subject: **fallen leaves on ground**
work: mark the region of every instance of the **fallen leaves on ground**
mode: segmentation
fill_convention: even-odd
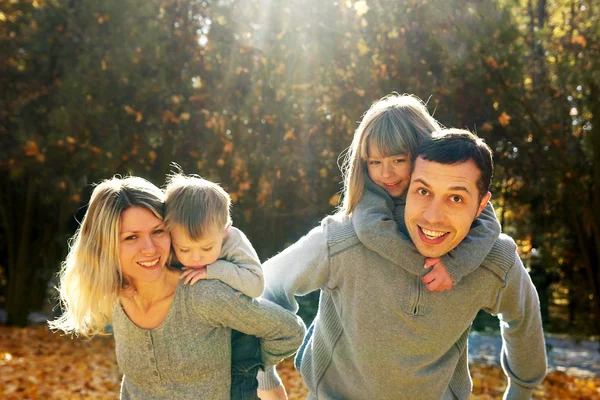
[[[53,333],[44,327],[14,328],[0,327],[0,399],[118,399],[121,376],[116,363],[113,337],[101,337],[90,340],[80,339]],[[600,399],[600,377],[584,378],[569,375],[560,371],[554,371],[549,374],[544,383],[535,393],[535,398],[544,399]],[[472,399],[486,400],[491,399],[500,399],[506,386],[506,380],[501,369],[497,366],[479,365],[470,365],[474,384]],[[294,369],[292,359],[287,359],[277,368],[287,389],[290,400],[305,399],[307,390],[299,375]]]

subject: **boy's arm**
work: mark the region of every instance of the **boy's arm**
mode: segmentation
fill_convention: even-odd
[[[424,272],[425,257],[419,253],[408,235],[404,221],[404,205],[395,206],[393,200],[385,190],[374,184],[370,178],[366,177],[364,193],[352,215],[353,224],[358,237],[367,248],[377,252],[385,258],[415,275],[421,276]],[[500,225],[495,215],[492,205],[488,203],[484,210],[472,225],[468,235],[459,246],[447,254],[441,257],[441,261],[451,276],[455,284],[464,276],[477,268],[488,254],[500,232]]]
[[[320,226],[315,228],[293,245],[264,263],[265,283],[265,290],[262,296],[293,312],[298,312],[298,304],[294,296],[298,295],[302,296],[326,286],[329,276],[329,261],[326,228],[325,222]],[[277,390],[281,383],[274,366],[263,371],[259,371],[258,378],[260,391],[268,391]]]
[[[264,279],[260,261],[256,252],[243,232],[236,228],[231,226],[226,237],[219,257],[220,259],[206,267],[207,271],[207,279],[216,279],[225,283],[234,289],[237,290],[250,297],[257,297],[261,296],[264,286]]]
[[[513,253],[515,263],[506,275],[505,286],[498,297],[498,302],[493,312],[498,314],[500,321],[503,344],[501,354],[501,363],[504,371],[508,378],[508,386],[504,395],[504,399],[530,399],[536,386],[542,382],[545,376],[547,367],[544,338],[538,298],[536,290],[515,249]]]

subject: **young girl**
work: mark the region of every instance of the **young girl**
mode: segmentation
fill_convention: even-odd
[[[229,399],[231,375],[231,329],[260,337],[262,362],[267,367],[294,353],[303,338],[304,326],[300,319],[268,301],[248,298],[218,280],[202,280],[193,285],[185,285],[180,278],[180,272],[169,267],[171,241],[163,220],[164,193],[145,179],[131,177],[112,179],[102,182],[93,191],[88,210],[79,229],[73,238],[69,253],[60,273],[59,290],[64,313],[60,318],[49,323],[51,328],[78,335],[89,336],[103,333],[106,325],[111,324],[114,332],[118,365],[124,374],[121,389],[121,399]]]
[[[456,293],[456,288],[446,293],[432,293],[424,290],[421,276],[424,272],[425,258],[418,253],[406,235],[399,235],[397,227],[403,225],[404,196],[410,180],[410,156],[415,153],[418,145],[440,127],[420,101],[412,96],[391,95],[374,104],[367,112],[355,133],[344,167],[344,202],[339,214],[327,218],[298,242],[263,264],[265,276],[265,297],[292,311],[297,311],[298,305],[294,297],[321,289],[318,312],[297,355],[296,364],[309,390],[309,398],[441,398],[440,387],[445,381],[435,374],[442,371],[445,379],[466,357],[466,338],[471,320],[459,321],[452,328],[452,335],[438,334],[440,321],[445,321],[443,311],[430,305]],[[455,281],[479,266],[496,241],[500,228],[490,208],[455,252],[441,259],[448,266]],[[284,398],[285,393],[273,369],[258,374],[262,399]],[[429,284],[448,275],[440,265],[436,277]],[[438,260],[432,260],[429,265],[439,264]]]

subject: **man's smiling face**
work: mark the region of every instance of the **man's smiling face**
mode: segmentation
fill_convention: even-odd
[[[474,220],[481,212],[490,198],[490,192],[486,193],[481,200],[477,185],[481,172],[472,160],[457,164],[443,164],[431,161],[418,157],[415,162],[411,181],[407,197],[405,213],[405,220],[410,235],[418,251],[426,257],[440,257],[453,249],[466,237]]]

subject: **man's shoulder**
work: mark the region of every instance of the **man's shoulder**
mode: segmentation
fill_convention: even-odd
[[[327,234],[327,242],[330,250],[330,254],[334,255],[350,247],[360,243],[353,225],[351,217],[339,213],[325,217],[321,222],[321,225]]]
[[[503,233],[501,233],[495,242],[492,248],[484,260],[482,266],[488,269],[503,280],[505,279],[507,273],[516,265],[516,261],[518,256],[516,243],[511,237]]]

